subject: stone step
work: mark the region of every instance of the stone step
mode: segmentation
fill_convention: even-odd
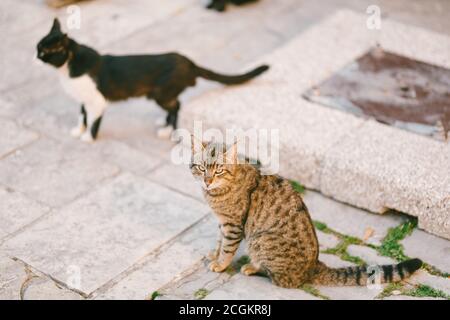
[[[343,10],[302,33],[287,45],[252,64],[267,63],[272,67],[267,73],[245,85],[210,90],[183,108],[180,117],[181,127],[193,130],[194,121],[202,121],[202,129],[217,128],[223,131],[235,127],[245,129],[279,129],[280,146],[280,173],[284,176],[297,180],[309,188],[319,190],[323,193],[336,199],[374,212],[383,213],[388,209],[394,209],[418,217],[420,228],[442,237],[450,238],[450,196],[450,144],[434,140],[384,125],[369,119],[361,118],[307,101],[302,98],[302,94],[363,54],[378,43],[386,50],[439,66],[450,67],[450,37],[384,19],[381,30],[371,30],[366,27],[366,16]]]

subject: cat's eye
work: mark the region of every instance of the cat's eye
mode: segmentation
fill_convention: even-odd
[[[201,165],[197,165],[197,169],[202,172],[205,172],[205,167]]]
[[[215,174],[218,175],[225,173],[223,172],[225,171],[221,168],[218,168],[215,170]]]

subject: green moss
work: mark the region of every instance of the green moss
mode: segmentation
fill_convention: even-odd
[[[387,284],[385,288],[383,290],[377,297],[379,299],[381,299],[392,295],[393,291],[398,290],[401,292],[403,292],[404,284],[400,282],[396,282],[398,283],[391,283]]]
[[[319,290],[311,285],[307,284],[304,284],[300,289],[312,295],[325,300],[329,300],[330,298],[326,296],[321,294]]]
[[[235,265],[235,266],[239,271],[241,267],[246,264],[250,263],[250,259],[249,256],[245,255],[241,257],[240,257],[237,261]]]
[[[423,263],[422,268],[426,270],[429,273],[433,275],[442,277],[446,278],[450,278],[450,273],[444,272],[443,272],[437,268],[433,266],[428,264],[429,263]]]
[[[415,289],[405,292],[405,295],[407,295],[415,297],[427,297],[440,298],[444,298],[450,300],[450,295],[448,295],[444,292],[440,290],[438,290],[426,285],[420,284]]]
[[[157,291],[155,291],[151,294],[151,298],[149,299],[154,300],[157,298],[157,297],[163,295],[161,294]]]
[[[225,270],[224,272],[231,276],[235,275],[237,272],[237,271],[233,265],[229,265]]]
[[[412,232],[417,225],[417,218],[412,218],[404,223],[394,228],[390,228],[387,235],[383,240],[381,246],[377,248],[378,251],[381,255],[390,257],[395,259],[398,261],[403,261],[409,259],[403,252],[403,246],[399,242],[412,233]]]
[[[313,222],[314,226],[316,229],[321,231],[326,232],[328,231],[328,228],[326,224],[319,221],[314,220]]]
[[[392,295],[395,290],[400,291],[400,295],[406,296],[421,297],[444,298],[450,300],[450,296],[444,292],[440,290],[438,290],[426,285],[420,284],[411,288],[406,288],[404,283],[399,282],[397,283],[391,283],[387,285],[384,289],[377,297],[381,299]]]
[[[207,289],[201,288],[197,290],[194,294],[195,299],[200,300],[204,299],[209,293],[209,291]]]
[[[340,242],[336,247],[324,250],[323,253],[332,254],[336,255],[342,259],[342,260],[347,261],[354,263],[358,265],[366,265],[365,261],[359,257],[350,255],[347,251],[348,246],[352,244],[357,244],[357,245],[361,244],[361,240],[351,237],[343,237]]]
[[[291,180],[290,181],[290,182],[294,190],[302,194],[305,192],[305,187],[299,183],[295,181]]]

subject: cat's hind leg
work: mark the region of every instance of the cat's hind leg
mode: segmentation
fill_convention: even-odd
[[[163,139],[167,139],[171,138],[173,131],[177,128],[178,114],[180,107],[180,102],[176,99],[175,99],[168,102],[164,101],[156,100],[159,105],[165,110],[167,111],[166,122],[166,126],[158,129],[157,133],[158,137]]]
[[[82,106],[81,104],[81,108],[79,117],[78,121],[77,126],[74,127],[70,132],[72,136],[78,138],[85,132],[87,124],[87,116],[86,111],[83,104]]]
[[[247,263],[240,268],[240,272],[245,275],[248,276],[256,274],[261,272],[261,271],[260,267],[255,264],[251,263]]]

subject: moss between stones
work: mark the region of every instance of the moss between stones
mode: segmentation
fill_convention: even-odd
[[[444,298],[450,300],[450,295],[449,295],[442,291],[431,287],[426,285],[420,284],[414,289],[407,292],[406,294],[410,296],[417,297],[425,297]]]
[[[194,294],[195,299],[200,300],[204,299],[209,293],[209,291],[208,290],[204,288],[201,288],[197,290]]]
[[[316,297],[326,300],[330,300],[330,298],[329,297],[322,294],[321,294],[319,290],[311,285],[307,284],[304,284],[300,289]]]
[[[354,263],[358,265],[366,265],[365,261],[359,257],[350,255],[347,251],[348,246],[353,244],[358,245],[363,245],[363,241],[357,238],[345,235],[331,229],[324,223],[316,220],[317,221],[313,221],[314,226],[319,230],[325,233],[334,235],[340,239],[340,241],[336,247],[327,249],[321,252],[323,253],[336,255],[342,259],[342,260],[347,261]]]
[[[154,291],[151,295],[150,300],[155,300],[158,296],[162,296],[162,293],[161,295],[158,291]]]
[[[393,258],[398,261],[403,261],[409,259],[403,252],[403,246],[399,242],[412,233],[412,231],[416,228],[417,224],[417,218],[410,218],[409,220],[402,224],[394,228],[390,228],[386,236],[382,241],[382,245],[376,248],[379,254]]]
[[[417,297],[423,297],[442,298],[450,300],[450,295],[449,295],[442,291],[423,284],[416,285],[411,288],[407,288],[405,284],[401,282],[396,283],[391,283],[386,286],[383,291],[376,298],[382,299],[387,297],[392,296],[394,291],[399,291],[399,295]]]
[[[305,192],[305,187],[299,183],[295,181],[291,180],[290,181],[290,182],[294,190],[302,194]]]

